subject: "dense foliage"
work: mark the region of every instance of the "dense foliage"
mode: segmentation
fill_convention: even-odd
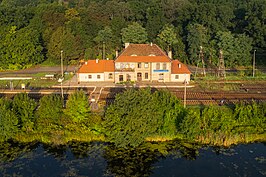
[[[204,142],[208,141],[213,144],[218,142],[222,144],[226,142],[231,137],[238,136],[242,136],[244,139],[244,136],[252,134],[261,134],[265,133],[266,127],[266,110],[265,112],[266,104],[264,103],[258,104],[254,102],[251,104],[246,104],[242,103],[236,104],[234,108],[211,106],[206,107],[203,109],[190,109],[185,117],[179,125],[179,131],[187,138],[192,140],[195,139]]]
[[[52,0],[37,1],[33,0],[22,1],[18,0],[0,1],[0,22],[1,26],[0,33],[0,69],[19,69],[29,67],[47,60],[52,63],[60,63],[60,51],[64,50],[64,61],[68,62],[80,59],[103,58],[114,58],[116,50],[122,51],[124,42],[138,43],[151,42],[159,44],[165,51],[172,50],[174,58],[178,58],[191,64],[197,64],[200,46],[203,47],[204,58],[216,66],[218,62],[219,48],[224,51],[225,65],[230,67],[252,65],[251,50],[256,49],[258,62],[265,57],[266,43],[266,32],[265,28],[266,8],[265,0],[255,0],[251,1],[241,0],[221,0],[215,1],[205,0],[201,1],[189,0],[153,0],[149,1],[135,0],[120,1],[112,0],[66,0],[62,1]]]
[[[109,141],[114,142],[117,146],[121,146],[123,147],[129,145],[133,146],[137,146],[144,141],[146,137],[152,136],[156,134],[161,133],[165,135],[171,134],[172,135],[176,133],[176,127],[175,125],[179,115],[182,110],[179,100],[168,92],[158,91],[152,94],[150,89],[144,89],[138,90],[130,89],[121,94],[117,95],[116,98],[115,103],[110,106],[106,111],[104,119],[104,127],[107,132],[107,137]]]
[[[5,141],[11,138],[17,133],[18,129],[17,124],[18,126],[18,119],[16,115],[11,109],[11,103],[10,101],[6,99],[0,98],[0,142]]]
[[[68,101],[67,101],[66,105],[65,114],[69,116],[74,122],[80,122],[89,118],[89,116],[90,110],[88,97],[86,96],[84,91],[80,90],[81,91],[77,91],[69,95]]]
[[[62,98],[58,95],[54,95],[44,96],[37,102],[28,97],[28,95],[24,93],[16,95],[13,100],[0,98],[0,142],[11,139],[15,139],[21,141],[39,141],[47,143],[51,142],[59,144],[75,140],[81,141],[104,140],[108,142],[112,142],[116,147],[138,147],[146,141],[161,141],[177,139],[186,139],[192,142],[198,142],[215,145],[230,145],[239,142],[249,142],[253,140],[265,140],[266,120],[266,103],[241,103],[233,105],[197,107],[189,107],[185,109],[177,98],[167,91],[160,90],[153,91],[149,88],[143,89],[135,89],[131,88],[117,95],[114,102],[101,112],[91,112],[89,107],[88,98],[83,91],[77,91],[70,95],[67,101],[66,109],[63,106]]]
[[[33,99],[29,98],[27,94],[25,93],[20,93],[15,96],[12,102],[14,112],[15,112],[18,117],[20,127],[23,129],[21,130],[30,131],[33,129],[35,119],[34,114],[37,104],[36,103]]]

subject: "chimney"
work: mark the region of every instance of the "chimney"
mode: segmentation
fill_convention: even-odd
[[[151,41],[150,46],[153,46],[153,43]]]
[[[119,54],[117,49],[116,51],[116,58],[117,58]]]
[[[172,58],[172,51],[170,51],[172,50],[168,51],[168,56],[171,60]]]
[[[96,59],[96,63],[100,62],[99,61],[99,59]]]
[[[88,64],[86,60],[85,65],[87,65]]]
[[[106,60],[109,60],[109,58],[106,58]]]
[[[131,44],[129,43],[125,43],[125,49]]]
[[[179,68],[181,68],[181,64],[179,62],[178,67]]]

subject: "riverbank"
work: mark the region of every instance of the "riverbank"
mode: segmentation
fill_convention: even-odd
[[[20,132],[13,137],[12,140],[19,143],[27,143],[38,142],[51,145],[52,146],[66,145],[71,142],[89,143],[94,142],[104,142],[109,143],[104,135],[105,134],[98,134],[88,129],[85,129],[81,126],[76,126],[77,129],[72,131],[66,130],[56,130],[48,132],[40,132],[36,131],[28,132]],[[170,137],[171,136],[151,136],[146,138],[144,142],[162,143],[164,142],[181,141],[186,142],[190,144],[195,144],[211,146],[228,147],[233,146],[231,145],[245,144],[257,142],[266,142],[266,133],[260,134],[247,134],[243,133],[230,136],[222,136],[218,133],[211,136],[199,136],[198,138],[191,140],[184,138],[186,136],[181,134]]]

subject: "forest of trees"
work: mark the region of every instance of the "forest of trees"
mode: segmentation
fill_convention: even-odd
[[[246,66],[251,65],[253,51],[256,50],[258,59],[265,57],[264,53],[266,49],[266,5],[265,0],[150,0],[22,0],[0,0],[0,70],[27,68],[44,62],[56,64],[60,62],[60,51],[64,50],[64,60],[68,63],[74,63],[80,59],[88,59],[103,58],[103,50],[105,58],[114,59],[116,50],[121,51],[125,42],[138,43],[155,43],[165,50],[172,50],[174,58],[189,64],[197,64],[200,47],[202,45],[205,60],[217,66],[219,49],[223,50],[226,67]]]

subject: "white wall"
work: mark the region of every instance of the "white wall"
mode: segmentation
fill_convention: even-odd
[[[190,74],[175,74],[171,74],[171,82],[184,82],[185,80],[186,77],[186,81],[189,82],[190,80]],[[178,75],[179,75],[179,79],[175,79],[175,76]]]
[[[78,78],[79,76],[79,82],[91,82],[104,81],[104,73],[79,73],[78,76],[79,74]],[[97,78],[97,75],[100,75],[100,79]],[[91,77],[93,78],[89,79],[89,75],[93,76]]]

